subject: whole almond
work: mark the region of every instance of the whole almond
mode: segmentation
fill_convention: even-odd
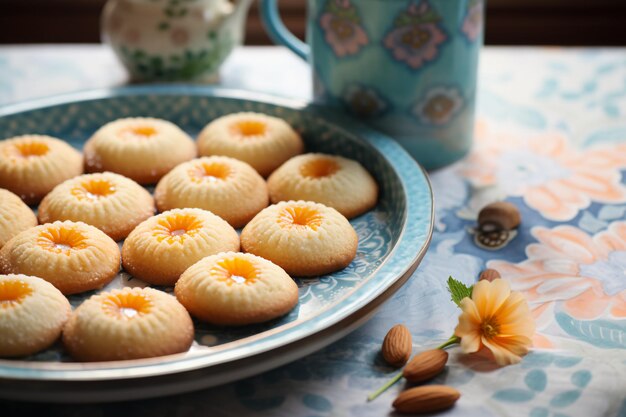
[[[441,349],[434,349],[422,352],[414,357],[405,367],[403,371],[404,378],[411,382],[421,382],[431,379],[440,373],[444,368],[448,358],[448,353]]]
[[[479,275],[479,280],[483,280],[490,281],[490,282],[496,279],[500,279],[501,277],[500,273],[497,270],[493,269],[486,269]]]
[[[460,398],[460,393],[455,389],[451,387],[443,385],[427,385],[413,388],[404,391],[394,400],[393,405],[394,409],[400,413],[423,414],[447,409],[453,406],[456,401]]]
[[[480,210],[478,217],[478,224],[483,225],[489,223],[493,224],[504,230],[511,230],[518,227],[521,222],[521,216],[519,211],[515,205],[509,202],[503,201],[499,201],[487,205]]]
[[[382,355],[386,362],[395,367],[400,367],[406,363],[410,357],[412,352],[412,338],[410,333],[406,326],[402,325],[394,325],[388,332],[384,339],[382,347]]]

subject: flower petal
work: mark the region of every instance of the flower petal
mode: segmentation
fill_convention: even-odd
[[[510,296],[505,301],[495,315],[500,327],[499,332],[504,335],[522,335],[527,337],[531,337],[535,330],[535,324],[527,303],[523,295],[518,292],[512,292]]]
[[[502,366],[517,363],[521,361],[521,355],[526,354],[528,350],[527,346],[531,344],[530,339],[523,336],[515,336],[508,338],[495,338],[489,339],[482,337],[481,341],[493,354],[497,364]]]
[[[532,340],[528,337],[520,335],[516,335],[512,336],[497,336],[490,341],[504,348],[514,354],[520,356],[522,356],[528,353],[529,349],[532,345]]]
[[[480,347],[480,326],[481,320],[475,304],[473,300],[469,298],[466,298],[461,301],[460,306],[463,311],[459,317],[459,322],[455,329],[454,335],[461,337],[461,348],[466,353],[476,352]]]
[[[455,329],[455,335],[462,337],[467,334],[474,333],[479,333],[480,325],[480,321],[476,320],[472,313],[463,312],[459,317],[458,324]]]
[[[466,353],[472,353],[476,352],[480,349],[481,345],[481,336],[477,333],[466,334],[462,336],[460,345],[463,352]]]
[[[472,296],[478,310],[479,316],[483,319],[492,316],[498,310],[501,305],[508,297],[510,293],[510,285],[506,280],[498,279],[491,282],[483,280],[474,285]]]
[[[464,337],[464,335],[472,333],[479,333],[480,326],[470,315],[466,313],[462,313],[459,317],[459,322],[455,329],[455,335],[460,337]]]
[[[460,307],[462,311],[466,314],[476,323],[480,323],[482,320],[477,307],[474,301],[470,298],[467,297],[460,301]]]

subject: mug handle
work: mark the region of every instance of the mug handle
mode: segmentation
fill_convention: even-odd
[[[260,0],[260,10],[263,23],[268,34],[274,43],[284,45],[301,58],[307,60],[310,53],[310,47],[305,43],[301,41],[288,30],[281,19],[279,15],[277,0]]]

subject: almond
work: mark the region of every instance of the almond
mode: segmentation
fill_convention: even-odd
[[[451,387],[443,385],[426,385],[412,388],[402,392],[393,402],[393,407],[397,412],[402,413],[423,414],[447,409],[453,406],[456,401],[460,398],[460,393],[455,389]]]
[[[486,269],[479,275],[479,280],[483,280],[490,281],[490,282],[496,279],[500,279],[501,277],[500,273],[497,270],[493,269]]]
[[[448,358],[448,353],[441,349],[434,349],[422,352],[414,357],[405,367],[403,371],[404,378],[411,382],[420,382],[428,380],[439,374],[444,368]]]
[[[509,202],[503,201],[499,201],[487,205],[480,210],[478,217],[478,223],[481,227],[487,224],[491,224],[502,230],[511,230],[518,227],[521,222],[521,216],[519,211],[515,205]]]
[[[406,363],[410,357],[412,352],[412,338],[410,333],[406,326],[402,325],[395,325],[388,332],[384,339],[382,347],[382,355],[386,362],[395,367],[400,367]]]

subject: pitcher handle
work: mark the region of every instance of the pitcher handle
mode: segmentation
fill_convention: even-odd
[[[301,58],[307,61],[310,51],[310,47],[305,43],[301,41],[288,30],[281,19],[279,15],[277,0],[260,0],[260,7],[261,16],[264,26],[268,34],[274,43],[284,45]]]

